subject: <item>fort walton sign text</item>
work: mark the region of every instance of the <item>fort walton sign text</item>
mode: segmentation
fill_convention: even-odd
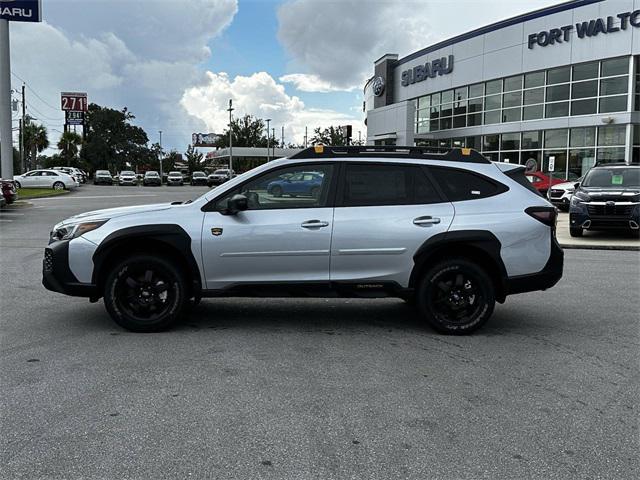
[[[528,37],[528,48],[532,49],[537,45],[541,47],[568,42],[570,41],[572,33],[575,29],[578,39],[582,39],[586,37],[593,37],[601,34],[608,34],[617,32],[628,29],[629,25],[633,27],[640,27],[640,9],[632,12],[625,12],[605,18],[599,18],[570,25],[530,34]]]

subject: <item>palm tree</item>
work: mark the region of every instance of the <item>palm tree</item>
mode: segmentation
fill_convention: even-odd
[[[82,137],[77,133],[70,131],[66,131],[61,136],[57,144],[57,147],[60,151],[60,156],[64,161],[65,165],[70,166],[76,166],[74,161],[77,157],[79,149],[78,147],[82,144]]]
[[[37,154],[48,148],[49,144],[46,126],[29,122],[25,126],[23,130],[24,132],[24,144],[25,152],[29,152],[27,170],[31,169],[33,165],[35,165]]]

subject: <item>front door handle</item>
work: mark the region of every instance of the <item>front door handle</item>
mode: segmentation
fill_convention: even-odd
[[[418,217],[413,220],[413,224],[419,226],[426,226],[430,225],[439,224],[441,221],[441,219],[437,217],[425,216],[421,216],[423,217]]]
[[[329,222],[317,220],[310,220],[302,223],[301,226],[303,228],[310,228],[308,229],[325,227],[329,226]]]

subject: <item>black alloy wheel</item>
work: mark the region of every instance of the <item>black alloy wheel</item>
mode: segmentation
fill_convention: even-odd
[[[495,296],[493,283],[491,279],[481,267],[469,260],[462,258],[455,258],[443,261],[428,270],[424,276],[417,293],[417,301],[418,307],[432,327],[440,333],[459,335],[469,334],[482,326],[492,314],[495,304]]]
[[[281,197],[283,193],[283,191],[281,187],[276,185],[272,188],[272,192],[273,196],[277,197]]]
[[[116,323],[129,330],[137,332],[151,332],[163,330],[170,326],[179,318],[185,299],[185,282],[182,272],[171,262],[157,257],[139,254],[132,256],[124,260],[110,272],[106,280],[104,293],[105,307]]]

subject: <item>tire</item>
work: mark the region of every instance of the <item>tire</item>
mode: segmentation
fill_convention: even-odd
[[[318,187],[313,187],[310,192],[312,197],[318,199],[319,197],[320,192],[320,188]]]
[[[15,184],[16,189],[20,189],[21,187],[21,185],[18,181],[14,181],[14,186]]]
[[[484,325],[492,314],[495,306],[495,295],[493,282],[489,276],[481,267],[469,260],[462,258],[451,258],[441,262],[426,271],[416,293],[417,306],[420,312],[434,329],[440,333],[452,335],[463,335],[472,333]]]
[[[165,330],[174,324],[180,317],[187,298],[186,291],[186,282],[182,273],[172,262],[156,256],[140,254],[135,254],[120,262],[107,276],[104,286],[104,302],[107,311],[115,322],[122,327],[133,332],[155,332]]]
[[[59,182],[55,182],[52,187],[55,190],[64,190],[65,188],[65,187],[64,183],[57,181]]]
[[[278,197],[282,197],[283,191],[281,187],[279,186],[275,186],[272,188],[272,192],[273,196]]]
[[[582,237],[583,235],[583,229],[580,227],[570,227],[569,230],[570,236],[573,237]]]

